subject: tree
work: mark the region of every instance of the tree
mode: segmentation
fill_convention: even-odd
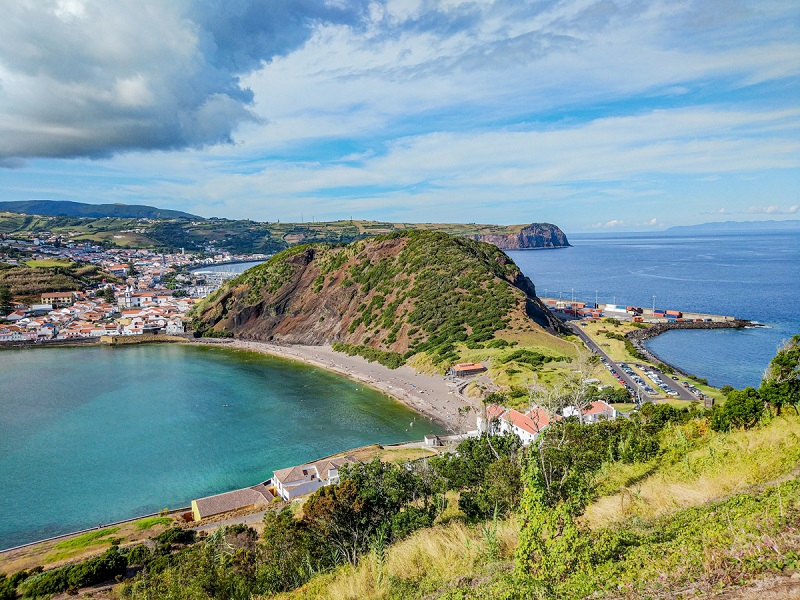
[[[264,516],[264,530],[262,536],[264,543],[261,547],[264,554],[257,573],[258,586],[262,592],[278,593],[288,591],[302,585],[314,574],[314,570],[319,568],[320,547],[314,544],[309,530],[303,522],[295,519],[290,509],[286,507],[279,511],[267,511]]]
[[[337,555],[352,565],[356,565],[359,555],[368,549],[371,540],[380,522],[375,520],[377,512],[367,500],[359,496],[359,491],[355,481],[345,481],[337,485],[323,487],[311,496],[304,507],[303,521],[316,535],[323,544],[327,546]]]
[[[800,365],[800,335],[795,334],[790,340],[785,341],[765,371],[759,391],[761,397],[776,409],[776,413],[780,414],[782,406],[793,406],[796,412],[800,413]]]
[[[113,304],[116,302],[116,297],[115,297],[113,288],[110,286],[108,286],[104,289],[103,296],[106,303]]]
[[[724,405],[720,409],[716,410],[712,418],[712,429],[719,431],[728,431],[734,428],[741,428],[748,429],[756,425],[760,420],[764,410],[764,401],[757,390],[751,387],[747,387],[743,390],[735,390],[729,393]]]
[[[12,303],[13,299],[10,288],[7,284],[0,284],[0,314],[6,315],[13,311],[13,307]]]

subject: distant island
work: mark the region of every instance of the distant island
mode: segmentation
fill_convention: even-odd
[[[663,232],[669,234],[679,234],[713,232],[744,231],[791,230],[800,230],[800,220],[769,220],[767,221],[734,221],[712,222],[694,225],[678,226],[670,227]]]
[[[47,239],[101,244],[107,248],[127,248],[182,249],[190,251],[245,253],[275,253],[297,244],[312,242],[345,243],[398,231],[413,230],[431,230],[491,243],[502,249],[562,248],[570,245],[566,236],[557,225],[546,223],[507,225],[443,223],[408,223],[349,220],[295,223],[205,218],[181,212],[140,205],[102,204],[98,205],[61,201],[0,202],[0,233],[15,239],[29,239],[35,236]]]

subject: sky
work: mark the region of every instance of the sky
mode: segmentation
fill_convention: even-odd
[[[800,219],[800,3],[796,0],[485,0],[169,0],[0,0],[0,200],[50,199],[102,203],[147,204],[201,215],[269,221],[372,219],[400,222],[555,223],[567,232],[644,231],[702,222]]]

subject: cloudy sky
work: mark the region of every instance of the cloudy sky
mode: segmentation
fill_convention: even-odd
[[[673,225],[725,220],[800,219],[800,3],[796,0],[504,0],[473,2],[447,0],[0,0],[0,200],[48,199],[149,204],[209,216],[289,221],[364,218],[399,221],[514,223],[550,220],[569,232],[659,229]]]

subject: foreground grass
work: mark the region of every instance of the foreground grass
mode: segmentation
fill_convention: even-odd
[[[545,585],[531,581],[513,571],[513,555],[517,542],[518,519],[467,527],[456,515],[451,522],[417,532],[408,539],[365,556],[357,567],[346,566],[314,578],[304,587],[278,598],[296,600],[348,598],[381,599],[420,598],[455,600],[494,598],[506,600],[529,598],[653,598],[704,597],[772,575],[781,579],[800,569],[800,482],[797,471],[800,464],[800,417],[788,413],[754,430],[719,433],[710,431],[702,420],[667,428],[660,443],[665,453],[649,463],[628,465],[616,462],[599,473],[598,497],[581,520],[586,547],[579,550],[581,565],[561,581]]]
[[[456,522],[417,532],[409,538],[386,549],[385,553],[375,551],[361,561],[357,567],[347,566],[317,577],[295,592],[277,596],[286,600],[336,599],[351,600],[366,598],[400,599],[436,595],[466,579],[496,576],[507,569],[517,542],[518,522],[512,520],[472,527]]]
[[[667,452],[650,463],[629,465],[622,463],[611,464],[600,473],[599,480],[600,498],[588,507],[584,519],[592,527],[633,517],[655,517],[677,509],[695,506],[722,496],[743,491],[749,488],[792,473],[800,466],[800,418],[793,414],[786,414],[755,430],[721,433],[708,430],[702,421],[693,421],[685,425],[672,427],[665,431],[662,447],[667,447]]]
[[[147,517],[134,522],[133,524],[136,529],[140,531],[148,530],[158,525],[170,525],[174,520],[170,517],[162,516],[160,517]]]

